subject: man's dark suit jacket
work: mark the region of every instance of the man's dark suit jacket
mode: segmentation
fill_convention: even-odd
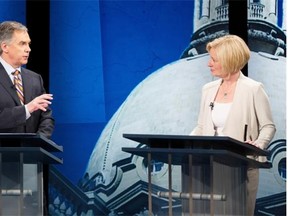
[[[30,118],[26,120],[25,107],[21,105],[20,101],[17,95],[16,90],[10,78],[4,68],[0,62],[0,133],[40,133],[49,139],[51,137],[54,127],[54,120],[52,116],[52,111],[49,107],[46,112],[39,110],[32,113]],[[36,97],[44,93],[45,93],[42,77],[38,74],[25,68],[21,68],[21,72],[22,82],[24,90],[25,104],[29,103],[31,101]]]

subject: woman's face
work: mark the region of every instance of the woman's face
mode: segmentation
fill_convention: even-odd
[[[211,48],[209,52],[210,56],[210,58],[208,64],[208,68],[209,66],[212,75],[218,77],[222,78],[223,77],[222,66],[218,59],[216,52],[214,48]]]

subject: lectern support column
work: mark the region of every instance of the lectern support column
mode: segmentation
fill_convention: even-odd
[[[24,187],[24,176],[23,178],[24,172],[24,165],[23,160],[24,162],[23,153],[19,153],[19,162],[18,166],[19,172],[19,184],[20,194],[18,202],[18,211],[20,214],[18,215],[23,215],[24,203],[23,201],[24,197],[23,193]]]
[[[192,198],[193,193],[193,189],[192,184],[193,180],[192,173],[193,168],[192,167],[192,156],[190,153],[188,157],[189,167],[189,183],[190,181],[189,188],[189,215],[192,216],[193,210],[193,196]]]
[[[172,206],[172,156],[170,152],[168,155],[168,179],[169,177],[168,181],[169,197],[169,216],[172,216],[173,215]]]
[[[148,202],[149,216],[152,216],[153,215],[152,211],[153,213],[152,206],[152,188],[151,173],[151,154],[150,151],[147,155],[148,165]]]
[[[43,196],[45,192],[44,190],[43,175],[44,175],[43,170],[43,164],[38,162],[37,165],[37,182],[40,183],[36,186],[38,186],[37,190],[38,196],[38,203],[42,203],[39,205],[38,206],[38,212],[44,214],[44,208],[43,210],[44,204],[44,198]]]
[[[214,186],[215,188],[214,183],[214,169],[212,169],[214,168],[210,169],[210,196],[211,197],[210,200],[210,210],[211,208],[210,213],[211,215],[215,215],[214,199]],[[210,167],[213,167],[213,163],[214,161],[213,156],[210,156]],[[218,178],[220,178],[219,175]]]

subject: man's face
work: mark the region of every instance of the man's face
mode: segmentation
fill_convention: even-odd
[[[23,65],[27,64],[29,56],[30,50],[31,52],[30,45],[31,41],[29,35],[26,31],[15,31],[10,42],[3,44],[2,43],[3,54],[2,56],[6,62],[13,66],[15,68],[19,67]]]

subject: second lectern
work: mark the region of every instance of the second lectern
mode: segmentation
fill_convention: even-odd
[[[0,215],[40,215],[44,215],[44,190],[48,180],[45,176],[45,171],[48,172],[44,167],[45,165],[54,164],[62,164],[62,160],[56,152],[63,152],[63,147],[56,144],[50,140],[38,134],[18,134],[0,133],[0,189],[1,187],[0,196]]]
[[[146,144],[147,148],[122,148],[123,151],[147,158],[148,164],[148,206],[150,215],[159,214],[152,209],[153,203],[153,197],[158,196],[167,198],[168,202],[168,215],[173,215],[175,207],[172,202],[177,199],[181,199],[181,215],[210,215],[208,216],[217,215],[246,215],[246,174],[248,168],[271,168],[271,163],[261,163],[248,157],[249,155],[254,156],[267,156],[268,152],[251,145],[236,140],[229,137],[201,136],[163,135],[135,134],[123,134],[125,138],[141,143]],[[158,191],[156,195],[151,179],[151,168],[150,164],[152,160],[161,161],[168,164],[168,190],[164,191]],[[181,191],[172,190],[172,184],[173,180],[172,171],[172,165],[181,165],[182,180]]]

